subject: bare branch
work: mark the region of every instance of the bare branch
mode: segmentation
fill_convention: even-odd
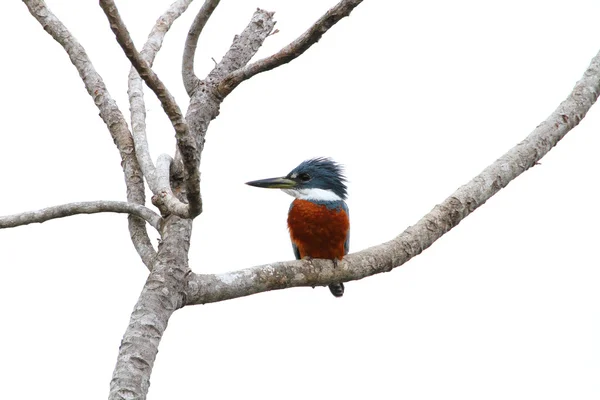
[[[424,217],[393,240],[346,256],[336,269],[329,260],[296,261],[280,262],[218,275],[192,275],[188,284],[188,304],[215,302],[288,287],[326,285],[335,282],[356,280],[379,273],[388,272],[406,262],[426,249],[519,175],[535,165],[546,154],[573,128],[581,121],[600,95],[600,51],[567,99],[523,141],[509,151],[465,185],[461,187]]]
[[[254,13],[249,23],[240,35],[236,35],[230,48],[221,60],[209,74],[206,80],[211,83],[221,84],[221,81],[230,73],[246,65],[256,53],[270,34],[275,26],[274,13],[261,9],[257,9]],[[222,93],[218,93],[224,98],[225,97]]]
[[[190,130],[196,138],[198,160],[199,162],[204,148],[205,138],[210,122],[218,116],[223,97],[220,96],[216,88],[223,78],[232,71],[248,63],[260,47],[274,27],[273,13],[258,9],[253,15],[249,23],[240,35],[236,35],[230,48],[223,58],[210,73],[206,79],[200,82],[198,88],[192,95],[186,116]],[[180,156],[177,152],[174,160],[178,160]]]
[[[176,131],[180,134],[187,130],[186,125],[181,111],[175,100],[162,82],[154,72],[147,61],[143,59],[135,47],[128,31],[122,20],[113,0],[100,0],[100,5],[105,13],[110,23],[111,28],[115,34],[117,41],[132,64],[149,87],[154,91],[171,121]]]
[[[136,69],[132,66],[129,76],[129,86],[128,91],[130,104],[132,128],[132,132],[138,161],[145,177],[151,190],[154,194],[158,193],[155,174],[155,167],[150,156],[146,133],[146,108],[143,95],[143,89],[142,80]],[[163,39],[175,20],[179,17],[186,11],[192,0],[178,0],[170,6],[166,12],[158,19],[150,33],[147,40],[142,49],[140,55],[151,67],[156,55],[162,46]]]
[[[200,193],[199,157],[195,140],[190,133],[181,111],[174,98],[148,64],[140,55],[135,47],[128,31],[118,12],[113,0],[100,0],[100,4],[110,23],[111,28],[115,34],[117,41],[134,67],[148,86],[158,97],[176,132],[177,143],[182,155],[186,177],[186,186],[190,212],[189,216],[194,217],[201,213],[202,207]]]
[[[276,53],[269,57],[257,61],[235,71],[228,75],[219,86],[219,93],[224,97],[242,82],[259,73],[267,71],[289,62],[301,55],[314,44],[318,42],[322,36],[326,32],[341,19],[349,15],[354,8],[360,4],[363,0],[342,0],[335,6],[329,10],[304,33],[299,37]]]
[[[148,235],[146,227],[146,221],[143,219],[129,214],[128,221],[128,225],[131,239],[135,249],[146,267],[150,272],[156,256],[156,252]]]
[[[50,10],[42,0],[23,0],[30,13],[51,36],[64,48],[73,64],[76,68],[83,82],[88,93],[92,97],[100,112],[100,116],[105,123],[120,153],[127,190],[127,198],[129,202],[142,205],[145,203],[145,192],[142,173],[135,155],[133,139],[122,114],[108,92],[101,77],[96,71],[84,48],[78,42],[61,22]],[[148,260],[147,254],[156,254],[149,241],[144,221],[136,217],[129,217],[129,223],[130,235],[135,247],[143,260]]]
[[[78,202],[55,206],[33,211],[0,217],[0,229],[5,228],[10,228],[35,223],[42,223],[49,220],[66,217],[79,214],[90,214],[106,212],[125,213],[133,215],[143,219],[156,229],[160,231],[161,218],[159,215],[144,206],[127,202],[113,201],[91,201],[89,202]]]
[[[110,392],[109,399],[113,400],[132,399],[145,399],[148,391],[150,377],[158,349],[159,342],[166,329],[170,316],[185,303],[184,278],[190,271],[188,265],[188,254],[192,223],[191,219],[181,219],[175,216],[170,216],[164,222],[162,232],[162,241],[150,275],[147,280],[132,313],[129,324],[121,342],[117,361],[110,384]]]
[[[182,76],[184,85],[188,95],[192,96],[193,92],[200,82],[194,71],[194,61],[199,37],[204,27],[219,3],[219,0],[206,0],[194,20],[188,33],[184,50],[182,66]]]
[[[164,38],[166,34],[170,29],[172,25],[187,9],[193,0],[177,0],[169,6],[162,16],[158,18],[149,35],[140,53],[141,57],[147,61],[151,65],[158,52],[161,49]]]

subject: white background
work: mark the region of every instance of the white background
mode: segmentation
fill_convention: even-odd
[[[582,123],[535,167],[517,179],[421,255],[395,271],[347,284],[345,297],[335,300],[326,288],[297,288],[181,310],[172,317],[155,365],[149,399],[191,398],[335,399],[597,399],[600,395],[600,258],[598,254],[600,110],[596,105]],[[393,238],[526,136],[564,100],[600,47],[597,1],[443,1],[403,2],[367,0],[297,61],[243,83],[223,104],[220,116],[211,124],[202,161],[204,212],[195,222],[190,258],[194,272],[221,272],[293,258],[285,223],[290,198],[283,193],[247,187],[245,181],[283,175],[307,157],[330,156],[347,166],[353,252]],[[0,377],[0,398],[105,399],[121,338],[147,273],[129,241],[125,215],[104,214],[78,217],[0,231]],[[77,73],[64,52],[16,0],[2,5],[0,83],[0,215],[76,201],[126,199],[119,155]],[[257,56],[267,56],[299,35],[336,1],[222,1],[202,35],[196,63],[199,75],[204,76],[248,22],[256,6],[275,11],[279,33],[269,38]],[[48,0],[49,5],[84,46],[122,111],[129,117],[126,88],[129,67],[96,1]],[[185,109],[187,99],[179,73],[184,39],[199,2],[176,22],[156,60],[156,71]],[[121,0],[117,3],[138,47],[170,1]],[[146,90],[150,144],[153,157],[174,149],[174,133],[154,96]]]

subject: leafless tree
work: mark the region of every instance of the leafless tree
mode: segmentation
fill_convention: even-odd
[[[336,269],[328,260],[276,262],[224,274],[201,274],[192,272],[187,262],[193,219],[202,213],[199,166],[209,123],[218,116],[223,100],[245,80],[294,60],[314,44],[341,19],[349,15],[363,0],[342,0],[320,18],[303,34],[273,55],[257,61],[250,61],[274,29],[274,13],[257,9],[244,30],[236,36],[228,51],[205,78],[201,79],[194,73],[194,58],[200,34],[218,4],[219,0],[206,0],[189,29],[182,64],[182,79],[190,100],[185,116],[164,84],[152,69],[153,61],[167,32],[176,19],[185,12],[192,0],[178,0],[158,19],[141,51],[137,51],[113,0],[99,0],[119,44],[132,65],[129,77],[130,131],[125,117],[114,102],[83,48],[42,0],[23,0],[32,15],[53,38],[63,46],[93,99],[120,153],[127,190],[127,202],[101,201],[72,203],[0,218],[1,229],[85,213],[113,212],[129,214],[129,230],[132,242],[149,273],[123,338],[110,387],[110,399],[146,398],[150,376],[160,340],[173,313],[182,307],[226,300],[272,290],[301,286],[323,286],[333,282],[357,280],[398,267],[423,251],[516,177],[533,166],[574,127],[581,121],[600,93],[600,52],[594,59],[567,99],[524,140],[451,195],[415,224],[388,242],[348,255]],[[150,156],[146,135],[143,82],[157,95],[175,130],[177,146],[173,155],[163,154],[154,162]],[[160,243],[157,250],[152,245],[147,232],[148,224],[160,234]],[[145,191],[146,182],[152,193],[153,210],[146,206]]]

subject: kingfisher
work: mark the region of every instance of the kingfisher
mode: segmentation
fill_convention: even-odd
[[[293,249],[296,259],[309,259],[316,258],[332,260],[335,267],[349,251],[350,228],[349,223],[349,210],[345,201],[347,197],[346,179],[342,166],[329,158],[320,157],[307,160],[301,163],[284,177],[271,178],[252,181],[245,183],[254,187],[279,189],[295,198],[289,208],[287,222]],[[334,297],[341,297],[344,293],[344,286],[342,282],[329,284],[329,288]]]

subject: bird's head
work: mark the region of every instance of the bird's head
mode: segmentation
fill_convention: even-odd
[[[343,169],[341,165],[328,158],[315,158],[304,161],[284,177],[271,178],[247,182],[248,185],[257,187],[282,189],[286,193],[296,198],[305,200],[326,201],[336,201],[345,200],[347,195],[346,179],[343,173]]]

